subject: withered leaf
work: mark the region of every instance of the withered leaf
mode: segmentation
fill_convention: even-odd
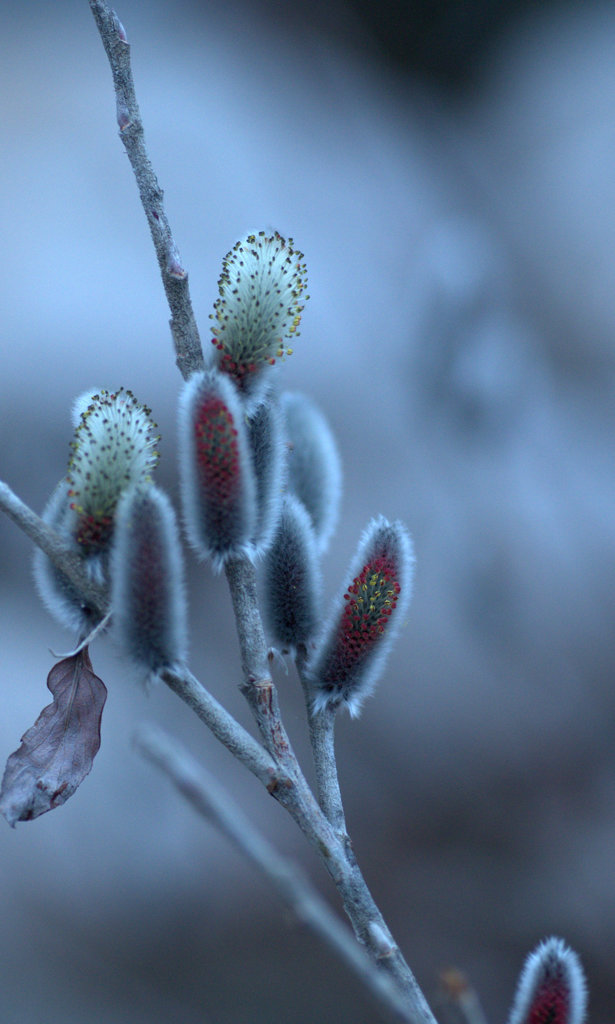
[[[0,811],[12,827],[19,821],[31,820],[67,801],[90,771],[94,758],[100,747],[100,724],[107,693],[104,683],[94,674],[87,647],[81,651],[58,662],[51,670],[47,679],[47,685],[53,696],[53,703],[44,708],[35,723],[22,737],[21,746],[8,757],[0,792]]]

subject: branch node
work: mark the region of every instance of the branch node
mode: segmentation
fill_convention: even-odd
[[[394,953],[396,948],[391,942],[389,937],[386,932],[378,922],[373,920],[369,922],[368,929],[369,935],[379,961],[390,958]]]
[[[112,9],[111,11],[113,28],[117,36],[118,41],[124,44],[128,44],[128,38],[125,29],[116,12]]]

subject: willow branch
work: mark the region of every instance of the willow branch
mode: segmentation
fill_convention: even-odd
[[[388,974],[405,1002],[407,1016],[399,1018],[417,1024],[435,1024],[434,1018],[411,972],[375,904],[353,856],[319,806],[298,765],[280,716],[276,690],[268,673],[267,650],[258,607],[253,566],[243,558],[227,563],[227,576],[233,602],[242,657],[243,677],[242,689],[252,709],[270,762],[262,760],[265,753],[248,734],[227,733],[228,722],[221,728],[220,706],[213,710],[210,696],[190,675],[163,674],[163,678],[241,760],[241,751],[250,749],[247,766],[265,783],[269,792],[287,809],[308,839],[317,850],[336,885],[357,936],[375,962]],[[113,74],[120,134],[132,166],[152,236],[171,313],[171,325],[179,368],[184,378],[203,368],[204,359],[188,291],[188,282],[163,208],[163,195],[146,152],[130,64],[130,50],[123,26],[104,0],[89,0]]]
[[[243,678],[241,689],[250,706],[266,748],[277,763],[284,766],[292,775],[301,775],[299,767],[281,718],[276,689],[269,674],[268,650],[258,604],[255,569],[248,557],[237,557],[226,561],[225,569],[233,606],[240,648]]]
[[[351,934],[340,922],[297,866],[279,854],[271,844],[262,836],[215,778],[201,768],[176,742],[159,730],[148,727],[139,730],[135,738],[136,746],[145,757],[163,771],[177,789],[200,815],[214,824],[231,842],[267,879],[279,896],[295,914],[298,919],[308,927],[345,963],[371,995],[386,1021],[413,1024],[414,1018],[392,981],[373,965]]]
[[[177,366],[185,379],[204,367],[202,347],[189,293],[188,277],[172,234],[163,203],[163,194],[145,147],[143,126],[135,92],[130,57],[130,49],[124,28],[114,12],[104,0],[90,0],[90,5],[111,68],[116,98],[117,121],[120,135],[133,170],[142,204],[149,226],[171,315],[170,325],[175,347]]]
[[[434,1018],[416,981],[376,904],[358,866],[344,826],[339,787],[334,797],[329,781],[325,804],[336,821],[334,825],[316,801],[296,759],[280,715],[276,689],[268,673],[267,646],[258,606],[254,566],[246,557],[228,560],[225,567],[235,614],[244,675],[242,689],[253,712],[266,749],[288,776],[288,784],[269,791],[291,815],[320,856],[335,884],[358,939],[384,971],[390,975],[407,1000],[414,1024],[434,1024]],[[322,735],[323,764],[325,745],[333,761],[332,775],[337,781],[333,749],[333,727]]]
[[[279,786],[289,785],[288,778],[263,748],[232,716],[187,669],[180,671],[167,669],[160,672],[160,677],[166,684],[204,723],[221,743],[271,792]]]
[[[342,840],[349,843],[338,775],[334,741],[337,709],[327,706],[320,712],[315,713],[313,709],[312,688],[306,675],[307,649],[302,644],[297,652],[295,660],[296,668],[303,690],[315,771],[318,799],[321,809]]]
[[[84,569],[83,561],[65,541],[18,497],[5,482],[0,481],[0,509],[48,556],[55,566],[63,572],[81,595],[85,604],[97,613],[103,618],[108,611],[108,596],[105,588],[93,582]]]
[[[337,708],[326,707],[322,712],[312,713],[310,702],[307,702],[307,710],[310,738],[313,754],[319,804],[328,820],[341,837],[348,837],[338,775],[334,744],[335,723]]]

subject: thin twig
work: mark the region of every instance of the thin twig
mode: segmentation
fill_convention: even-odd
[[[319,804],[328,820],[341,837],[347,837],[346,823],[339,782],[334,746],[335,724],[337,708],[326,707],[322,712],[313,713],[308,701],[307,710],[310,737],[313,754]]]
[[[188,670],[181,672],[166,670],[161,673],[162,679],[201,719],[213,733],[266,787],[269,793],[289,812],[313,847],[317,850],[339,892],[358,939],[372,957],[392,979],[407,1000],[409,1019],[414,1024],[435,1024],[434,1018],[411,972],[377,908],[355,860],[319,807],[297,763],[288,739],[274,743],[275,751],[285,750],[283,764],[275,761],[208,692]],[[79,565],[73,566],[74,555],[48,526],[14,495],[5,484],[0,483],[0,506],[29,537],[47,553],[57,567],[66,573],[78,589],[93,586]],[[268,703],[266,731],[286,737],[276,700]],[[103,615],[107,607],[104,588],[95,587],[92,605]],[[256,657],[260,659],[263,652],[257,652]]]
[[[164,772],[178,790],[199,814],[213,823],[251,863],[263,873],[279,896],[294,912],[298,919],[312,930],[350,969],[372,996],[387,1021],[413,1024],[414,1018],[391,980],[374,966],[346,928],[340,922],[297,866],[280,855],[275,849],[257,830],[218,782],[192,759],[178,744],[159,729],[143,726],[135,736],[136,746],[142,754]]]
[[[389,930],[359,869],[345,827],[339,829],[339,821],[344,819],[339,784],[335,797],[330,787],[325,800],[338,825],[331,823],[315,799],[295,756],[280,715],[276,689],[267,672],[267,646],[258,606],[254,566],[247,558],[236,558],[226,564],[226,573],[231,593],[241,651],[244,682],[242,689],[254,714],[266,748],[274,759],[288,774],[289,784],[270,791],[291,815],[320,855],[338,890],[357,937],[373,958],[395,981],[408,1000],[415,1024],[434,1024],[434,1019],[414,976]],[[333,734],[332,728],[323,734],[322,764],[325,753],[333,760],[333,766],[329,765],[329,787],[332,778],[337,783],[337,772],[334,761]]]
[[[241,689],[249,704],[262,737],[264,745],[276,762],[293,774],[299,773],[299,767],[281,719],[276,689],[269,674],[268,650],[258,604],[255,569],[248,557],[237,557],[226,561],[225,570],[233,606],[241,655],[243,678]]]
[[[307,649],[303,645],[296,651],[295,664],[304,694],[316,779],[317,792],[320,807],[331,824],[344,842],[348,841],[348,836],[335,756],[335,724],[338,708],[327,707],[321,712],[314,712],[312,696],[313,692],[306,673]]]
[[[204,367],[202,347],[189,293],[188,274],[184,268],[164,209],[163,194],[145,148],[143,126],[135,92],[130,59],[130,50],[125,31],[115,12],[102,0],[90,0],[90,4],[111,68],[115,92],[119,132],[134,173],[143,207],[151,233],[171,315],[170,325],[175,347],[177,366],[185,379]]]
[[[64,653],[56,652],[50,649],[50,653],[55,657],[64,659],[73,657],[80,653],[85,648],[90,646],[95,639],[105,631],[111,620],[111,611],[108,611],[104,617],[95,627],[82,637],[78,644],[71,651]]]
[[[173,692],[183,700],[205,724],[222,744],[261,781],[270,793],[278,786],[289,785],[288,779],[280,768],[263,748],[233,717],[186,668],[181,670],[164,669],[159,676]]]
[[[104,587],[92,581],[85,570],[82,560],[51,527],[27,506],[11,489],[5,482],[0,481],[0,507],[27,536],[48,556],[55,566],[63,572],[83,598],[84,604],[104,618],[108,610],[108,596]]]

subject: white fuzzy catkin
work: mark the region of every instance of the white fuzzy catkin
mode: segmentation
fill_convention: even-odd
[[[115,392],[103,390],[91,396],[87,405],[87,393],[76,400],[73,415],[80,411],[79,420],[71,446],[72,452],[68,470],[69,493],[73,515],[73,532],[85,555],[99,553],[108,547],[112,536],[115,508],[122,493],[131,487],[149,482],[158,460],[157,444],[159,439],[148,408],[137,401],[132,393],[121,388]]]
[[[577,955],[560,938],[552,937],[541,942],[535,950],[528,956],[521,974],[508,1024],[582,1024],[586,1012],[587,994],[584,973]]]
[[[281,509],[283,484],[285,473],[285,451],[280,414],[275,405],[268,400],[259,405],[247,422],[249,443],[251,448],[256,484],[256,522],[252,542],[255,555],[262,556],[270,547],[277,528]]]
[[[175,513],[167,496],[157,487],[151,485],[144,488],[134,488],[124,494],[118,503],[110,566],[111,584],[111,607],[114,636],[130,659],[148,674],[182,663],[186,655],[186,613],[181,550]]]
[[[270,234],[262,231],[248,235],[236,243],[224,259],[222,272],[218,284],[219,296],[214,305],[213,343],[216,348],[216,362],[218,369],[232,377],[246,402],[260,399],[267,384],[266,368],[293,352],[286,342],[297,335],[306,296],[307,275],[303,254],[294,248],[293,239],[285,240],[277,231]]]
[[[287,488],[300,499],[310,514],[314,528],[318,549],[322,553],[326,550],[338,519],[341,491],[341,461],[333,435],[325,417],[311,399],[298,392],[283,392],[279,401],[284,423],[288,451]]]
[[[100,619],[100,615],[85,604],[67,576],[55,566],[43,551],[36,549],[33,562],[33,569],[36,588],[45,606],[55,620],[66,628],[75,632],[80,636],[87,635]],[[66,543],[74,546],[75,554],[83,557],[82,549],[75,540],[67,523],[70,518],[70,498],[68,493],[69,487],[67,480],[63,479],[54,490],[42,514],[42,519],[51,526],[62,536]],[[101,566],[100,559],[84,559],[84,567],[97,582],[102,582]]]
[[[295,651],[299,645],[306,645],[318,628],[322,590],[320,573],[313,528],[309,515],[300,501],[291,494],[284,498],[277,532],[264,562],[264,605],[265,617],[271,639],[285,650]]]
[[[313,692],[313,709],[318,711],[344,703],[353,717],[359,714],[363,701],[373,690],[400,625],[411,594],[413,567],[413,553],[411,540],[404,526],[399,522],[390,523],[382,516],[371,521],[361,539],[343,590],[335,602],[308,667],[308,674]]]
[[[235,386],[230,379],[215,371],[206,371],[192,376],[181,390],[179,412],[179,454],[183,515],[188,540],[199,557],[209,558],[215,571],[219,571],[227,558],[242,554],[252,555],[252,545],[257,519],[257,489],[245,418],[245,412]]]

